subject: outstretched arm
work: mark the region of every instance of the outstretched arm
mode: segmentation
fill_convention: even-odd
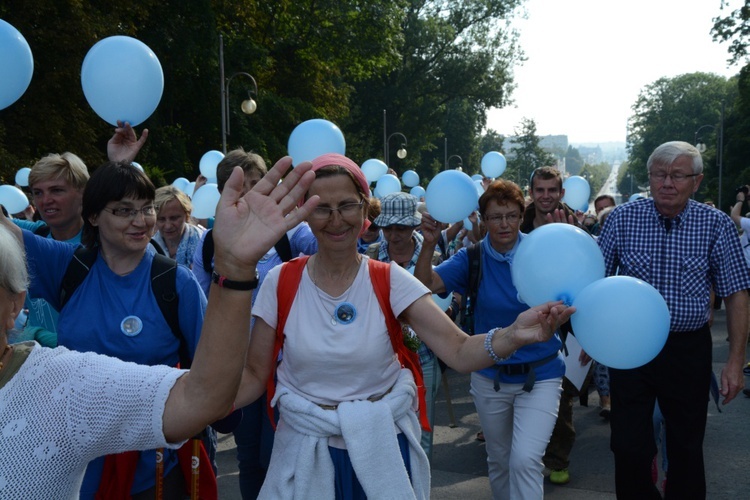
[[[110,161],[129,163],[133,161],[145,143],[148,136],[148,129],[144,129],[140,138],[138,138],[135,131],[128,122],[117,121],[118,125],[113,135],[107,143],[107,154]]]
[[[171,391],[165,407],[163,430],[168,441],[176,442],[194,435],[207,425],[229,413],[238,390],[249,339],[251,291],[236,290],[212,284],[202,332],[191,370],[179,379]],[[278,182],[291,165],[291,158],[285,157],[277,163],[259,183],[243,197],[240,197],[244,179],[241,168],[235,168],[226,184],[217,208],[214,232],[216,273],[234,281],[253,281],[256,275],[256,264],[284,233],[301,222],[318,203],[318,197],[312,197],[298,210],[292,211],[314,179],[314,173],[310,172],[311,164],[303,163],[297,166],[282,183]]]

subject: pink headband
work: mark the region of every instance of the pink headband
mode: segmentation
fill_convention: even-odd
[[[312,160],[312,171],[314,172],[324,167],[336,165],[344,168],[351,173],[359,184],[368,199],[371,195],[368,182],[360,167],[352,160],[342,155],[335,153],[326,153]],[[366,217],[362,228],[358,236],[361,236],[371,224],[371,223]]]
[[[371,194],[370,193],[369,184],[364,174],[359,166],[350,159],[342,155],[334,153],[327,153],[312,160],[312,171],[314,172],[324,167],[334,165],[343,167],[352,174],[364,192],[366,197],[369,198]]]

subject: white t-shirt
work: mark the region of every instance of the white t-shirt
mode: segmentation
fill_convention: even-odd
[[[741,217],[740,221],[740,225],[743,231],[742,235],[740,237],[740,241],[741,245],[748,267],[750,267],[750,240],[747,235],[750,234],[750,218]]]
[[[369,274],[367,257],[364,257],[351,287],[338,297],[332,297],[316,287],[305,269],[285,326],[285,341],[283,347],[283,359],[277,370],[278,383],[317,404],[334,405],[344,401],[362,400],[385,393],[397,380],[400,367],[389,337],[384,316],[380,308]],[[406,308],[429,291],[426,287],[399,266],[392,265],[390,273],[391,277],[390,303],[394,315],[398,317]],[[281,265],[270,271],[259,292],[252,313],[275,329],[278,323],[277,290]],[[356,308],[356,318],[349,324],[332,324],[331,319],[336,307],[343,302],[348,302]]]

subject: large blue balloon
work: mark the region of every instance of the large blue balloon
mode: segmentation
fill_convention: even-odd
[[[500,176],[505,171],[507,163],[505,157],[500,153],[492,150],[484,155],[481,161],[481,170],[486,177],[495,178]]]
[[[0,185],[0,204],[5,207],[9,214],[14,214],[22,212],[29,205],[29,201],[26,195],[21,190],[14,186],[8,185]]]
[[[27,89],[31,81],[33,73],[33,58],[31,50],[26,40],[17,29],[5,21],[0,19],[0,66],[2,73],[0,77],[0,110],[8,107],[20,98]]]
[[[420,199],[424,197],[426,193],[425,189],[423,187],[419,186],[415,186],[410,190],[410,194],[418,199]]]
[[[192,197],[192,206],[193,204],[192,217],[199,219],[206,219],[214,216],[220,197],[217,184],[208,183],[196,190]]]
[[[391,174],[382,175],[377,182],[376,187],[379,197],[383,197],[389,194],[401,191],[401,184],[399,180],[395,175]]]
[[[446,223],[455,223],[464,219],[476,208],[478,201],[478,194],[475,184],[468,175],[458,170],[446,170],[435,176],[430,182],[426,190],[425,199],[428,211],[435,220]]]
[[[202,155],[199,164],[199,169],[202,175],[208,179],[215,179],[217,175],[217,166],[225,156],[222,152],[215,150],[210,150]]]
[[[30,167],[23,167],[17,171],[15,177],[15,181],[17,185],[23,187],[27,187],[29,183],[28,179],[31,171]]]
[[[563,182],[564,196],[562,201],[571,207],[575,208],[587,206],[590,195],[590,187],[588,182],[585,178],[578,176],[571,176]]]
[[[644,198],[644,196],[639,193],[636,193],[631,195],[628,201],[636,201],[636,200]]]
[[[310,161],[321,155],[329,153],[337,153],[345,156],[346,145],[344,137],[339,127],[329,121],[322,119],[312,119],[301,123],[292,132],[288,141],[288,153],[292,158],[295,166],[305,161]]]
[[[402,181],[405,186],[410,188],[415,186],[419,184],[420,179],[418,173],[413,170],[407,170],[402,176]]]
[[[572,304],[580,291],[590,284],[604,277],[604,260],[598,246],[592,237],[582,229],[566,223],[550,223],[537,228],[523,238],[513,258],[511,269],[512,280],[520,299],[531,307],[550,301],[562,300],[565,304]]]
[[[648,283],[627,276],[615,276],[599,280],[589,285],[580,292],[573,303],[577,310],[570,319],[577,339],[586,353],[602,364],[613,368],[628,369],[639,367],[651,361],[662,349],[667,339],[670,328],[670,315],[667,305],[660,293]]]
[[[149,118],[159,104],[163,92],[164,82],[162,68],[158,59],[148,46],[136,39],[125,36],[112,36],[97,42],[88,52],[83,62],[81,72],[81,81],[84,94],[90,106],[105,121],[116,126],[118,121],[128,122],[134,127]]]
[[[381,177],[387,173],[388,169],[387,165],[381,160],[372,158],[367,160],[361,165],[361,169],[367,180],[370,183],[376,182]]]

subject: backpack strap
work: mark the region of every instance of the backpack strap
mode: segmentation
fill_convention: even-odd
[[[212,229],[209,229],[206,233],[203,243],[202,250],[202,254],[203,268],[208,275],[212,275],[214,268],[213,264],[214,250],[214,242],[213,238]]]
[[[85,279],[97,258],[98,252],[96,248],[90,249],[80,246],[75,251],[72,259],[68,265],[62,280],[60,292],[59,305],[59,310],[62,310],[76,290]]]
[[[426,408],[426,390],[418,354],[407,347],[404,343],[402,328],[400,323],[393,313],[390,303],[390,264],[381,262],[373,259],[368,259],[369,273],[381,310],[385,317],[389,335],[393,349],[397,356],[402,367],[408,368],[412,373],[417,386],[420,424],[425,431],[430,432],[430,428]]]
[[[462,302],[460,313],[460,323],[464,330],[472,336],[474,333],[474,323],[473,319],[477,301],[478,290],[482,274],[482,260],[481,241],[467,248],[467,254],[469,262],[469,276],[466,296]]]
[[[187,344],[179,323],[179,296],[176,289],[177,269],[177,262],[161,254],[155,254],[151,266],[151,287],[160,310],[174,336],[178,339],[180,344],[179,348],[180,368],[189,369],[192,361]]]
[[[48,225],[44,224],[45,225],[41,225],[35,229],[34,229],[33,233],[36,235],[43,237],[48,237],[51,231],[51,229]]]
[[[279,283],[277,287],[277,302],[278,318],[276,330],[276,335],[273,352],[273,359],[271,372],[267,381],[267,409],[270,421],[275,429],[276,422],[271,402],[275,394],[277,361],[283,345],[284,339],[284,328],[301,280],[303,271],[310,256],[303,256],[290,260],[282,265],[279,278]]]

